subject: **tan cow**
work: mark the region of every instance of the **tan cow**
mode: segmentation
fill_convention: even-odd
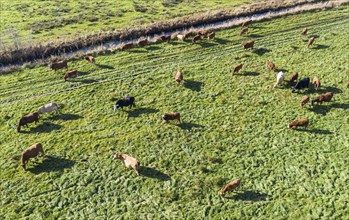
[[[229,183],[222,189],[221,190],[220,192],[221,196],[225,196],[226,193],[230,192],[239,188],[240,186],[240,179],[236,179],[234,180]]]
[[[125,166],[130,169],[134,169],[136,171],[137,175],[139,175],[140,169],[140,162],[136,159],[135,158],[128,155],[126,154],[118,153],[114,155],[113,160],[120,159]]]
[[[308,119],[298,119],[300,120],[295,120],[288,125],[288,128],[290,128],[294,129],[298,127],[299,126],[304,126],[306,129],[307,125],[308,127],[309,121]]]
[[[21,165],[24,171],[25,169],[26,171],[26,165],[31,157],[32,159],[40,154],[44,155],[44,151],[41,143],[36,143],[38,144],[34,144],[30,147],[26,149],[22,152],[21,161]]]

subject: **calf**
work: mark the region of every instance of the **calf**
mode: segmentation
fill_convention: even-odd
[[[56,70],[64,68],[68,69],[67,61],[65,60],[61,61],[60,61],[50,64],[49,67],[50,68],[56,72]]]
[[[233,74],[237,73],[242,69],[243,65],[244,64],[240,64],[236,66],[233,71],[232,75],[235,75]]]
[[[320,86],[321,85],[320,82],[319,78],[315,76],[313,79],[312,83],[315,89],[316,89],[317,91]]]
[[[26,165],[31,157],[32,158],[33,158],[39,155],[39,154],[44,155],[44,151],[41,143],[36,143],[38,144],[34,144],[30,147],[26,149],[22,152],[21,161],[21,165],[24,171],[25,169],[26,171]]]
[[[131,43],[122,44],[120,47],[120,48],[122,51],[133,48],[134,47],[134,43],[130,42]]]
[[[184,33],[184,38],[193,37],[197,35],[198,34],[194,31],[189,31]]]
[[[310,78],[308,77],[303,79],[299,81],[298,81],[294,87],[292,87],[292,92],[295,92],[296,89],[299,90],[306,88],[310,87],[309,86],[310,80]]]
[[[275,71],[276,67],[274,63],[270,60],[267,60],[266,63],[266,67],[274,71]]]
[[[229,183],[222,189],[221,190],[220,192],[221,196],[226,196],[224,195],[228,192],[230,192],[239,188],[240,186],[240,179],[236,179],[234,180]]]
[[[135,102],[135,98],[133,96],[129,96],[123,99],[118,100],[114,106],[114,111],[120,108],[123,109],[123,107],[130,106],[130,108],[135,107],[136,107],[135,103],[133,102]]]
[[[308,127],[309,121],[308,119],[298,119],[300,120],[295,120],[288,125],[288,128],[296,129],[298,126],[304,126],[306,129],[307,125]]]
[[[208,37],[207,35],[208,40],[213,40],[215,37],[215,32],[211,32],[213,33],[208,33]]]
[[[252,24],[252,20],[247,20],[249,21],[245,21],[242,25],[242,27],[247,27]]]
[[[148,44],[148,39],[142,39],[144,40],[139,40],[137,43],[139,47],[143,47]]]
[[[289,81],[289,84],[292,85],[293,85],[296,80],[297,80],[299,75],[298,72],[294,72],[291,77]]]
[[[169,36],[164,36],[166,35],[160,37],[163,42],[168,42],[169,43],[171,39],[171,38],[170,34]]]
[[[307,46],[308,48],[314,43],[315,37],[311,37],[308,42]]]
[[[197,41],[201,40],[201,36],[200,35],[196,35],[192,40],[192,43],[196,43]]]
[[[178,71],[177,71],[175,76],[175,80],[178,86],[180,84],[183,79],[183,75],[182,72]]]
[[[304,28],[302,32],[301,31],[301,35],[306,35],[308,30],[307,28]]]
[[[240,36],[242,36],[242,35],[247,33],[248,31],[248,27],[244,28],[240,31]]]
[[[170,120],[178,120],[180,123],[180,113],[176,112],[171,112],[173,113],[164,113],[166,114],[162,115],[162,119],[166,121],[164,122],[168,122]]]
[[[310,99],[309,96],[304,96],[300,102],[300,106],[302,107],[309,102]]]
[[[76,70],[72,70],[67,72],[64,74],[64,79],[66,82],[67,78],[76,78],[78,75],[78,71]]]
[[[118,153],[114,155],[113,160],[120,159],[125,166],[130,169],[134,169],[136,171],[137,175],[139,175],[140,169],[140,162],[136,159],[126,154]]]
[[[94,64],[95,64],[95,57],[91,56],[85,56],[85,60],[86,60],[91,63]]]
[[[253,49],[254,43],[254,41],[252,40],[247,42],[246,42],[243,46],[245,50],[250,48]]]
[[[277,85],[281,84],[284,80],[285,76],[283,72],[281,71],[280,71],[277,76],[277,78],[276,82],[273,87],[274,89]]]
[[[54,111],[58,114],[59,114],[58,108],[56,103],[52,102],[53,103],[49,103],[39,108],[37,112],[40,114],[43,114],[48,113]]]
[[[20,132],[21,126],[25,126],[28,127],[28,125],[26,124],[30,123],[35,122],[35,125],[39,120],[39,113],[37,112],[33,112],[35,113],[32,113],[22,117],[19,122],[18,126],[17,127],[17,131]]]
[[[333,96],[333,92],[329,92],[322,94],[314,99],[312,100],[312,104],[313,106],[315,102],[317,102],[321,104],[323,103],[321,102],[330,102]]]

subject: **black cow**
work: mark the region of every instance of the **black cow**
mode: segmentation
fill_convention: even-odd
[[[118,108],[122,108],[126,106],[130,106],[131,109],[132,106],[136,107],[134,102],[135,100],[136,99],[132,96],[129,96],[123,99],[118,100],[114,106],[114,110],[117,110]]]
[[[296,89],[299,90],[306,88],[308,88],[309,87],[310,79],[308,76],[307,78],[305,78],[297,82],[297,84],[293,87],[292,88],[292,92],[295,92]]]

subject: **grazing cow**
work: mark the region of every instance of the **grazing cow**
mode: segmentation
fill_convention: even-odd
[[[246,42],[243,46],[245,50],[250,48],[253,49],[254,43],[254,41],[252,40],[247,42]]]
[[[310,87],[309,86],[310,80],[310,78],[308,77],[303,79],[299,81],[298,81],[294,87],[290,87],[292,88],[292,92],[295,92],[296,89],[299,90],[306,88]]]
[[[273,87],[274,89],[277,85],[281,84],[284,80],[285,76],[283,72],[281,71],[280,71],[277,76],[277,78],[276,82]]]
[[[135,98],[133,96],[129,96],[123,99],[118,100],[114,106],[114,111],[120,108],[123,109],[123,107],[130,106],[130,108],[135,107],[136,107],[135,103],[133,102],[135,102]]]
[[[310,99],[309,96],[304,96],[300,102],[300,106],[302,107],[309,102]]]
[[[295,120],[288,125],[288,128],[296,129],[298,126],[304,126],[306,129],[307,125],[308,127],[309,121],[308,119],[298,119],[300,120]]]
[[[247,33],[248,31],[248,27],[244,28],[240,31],[240,36],[242,36],[242,35]]]
[[[120,48],[122,51],[133,48],[134,47],[134,43],[130,42],[129,43],[123,44],[120,46]]]
[[[291,77],[289,81],[289,84],[292,85],[293,85],[296,80],[297,80],[299,75],[298,72],[294,72]]]
[[[139,47],[143,47],[148,44],[148,39],[141,39],[143,40],[139,40],[137,43]]]
[[[271,70],[275,71],[276,67],[274,63],[270,60],[267,60],[266,63],[266,67],[270,69]]]
[[[21,126],[25,126],[28,127],[28,125],[26,124],[30,123],[35,122],[35,125],[39,120],[39,113],[37,112],[33,112],[35,113],[32,113],[22,117],[19,122],[18,126],[17,127],[17,131],[20,132]]]
[[[91,56],[86,56],[85,59],[86,60],[91,63],[94,64],[95,62],[95,57]]]
[[[67,72],[64,74],[64,79],[66,82],[67,78],[74,78],[78,77],[78,71],[76,70],[72,70]]]
[[[59,114],[58,108],[56,103],[52,102],[53,103],[49,103],[39,108],[37,112],[40,114],[43,114],[48,113],[54,111],[58,114]]]
[[[313,79],[312,83],[315,89],[316,89],[317,91],[320,86],[321,85],[320,82],[319,78],[315,76]]]
[[[247,27],[252,24],[252,20],[247,20],[249,21],[245,21],[242,25],[242,27]]]
[[[308,30],[307,28],[304,28],[302,32],[301,31],[301,35],[306,35]]]
[[[308,48],[314,43],[315,37],[311,37],[308,42],[307,46]]]
[[[197,41],[201,40],[201,36],[200,35],[196,35],[192,40],[192,43],[196,43]]]
[[[167,36],[164,35],[160,37],[163,42],[167,41],[169,43],[171,39],[171,38],[170,34],[169,36]]]
[[[203,36],[207,36],[208,34],[208,30],[200,30],[199,32],[198,30],[198,35]]]
[[[185,32],[184,34],[184,38],[193,37],[197,35],[198,34],[194,31],[188,31],[190,32]]]
[[[177,84],[177,85],[181,85],[180,84],[183,79],[183,75],[182,72],[178,71],[177,71],[175,76],[175,80]]]
[[[221,190],[220,192],[221,196],[226,196],[224,195],[228,192],[230,192],[239,188],[240,186],[240,179],[236,179],[234,180],[229,183],[222,189]]]
[[[330,102],[333,96],[333,92],[329,92],[322,94],[314,99],[312,100],[312,104],[313,106],[315,102],[317,102],[321,104],[323,103],[321,102]]]
[[[177,37],[178,40],[183,41],[185,40],[185,36],[180,34],[178,34]]]
[[[31,157],[32,158],[33,158],[39,155],[39,154],[44,155],[44,151],[41,143],[36,143],[38,144],[34,144],[30,147],[26,149],[22,152],[21,161],[21,165],[24,171],[25,169],[26,171],[26,165]]]
[[[215,32],[210,32],[212,33],[208,33],[208,38],[207,36],[208,40],[213,40],[215,37]]]
[[[164,122],[168,122],[170,120],[178,120],[180,123],[180,113],[176,112],[172,112],[170,113],[164,113],[166,114],[162,115],[162,119],[166,121]]]
[[[140,162],[136,159],[126,154],[118,153],[114,155],[113,160],[120,159],[125,166],[130,169],[134,169],[136,171],[137,175],[139,175],[140,169]]]
[[[237,73],[242,69],[243,65],[244,64],[240,64],[236,66],[233,71],[232,75],[235,75],[233,74]]]
[[[68,69],[67,61],[65,60],[61,61],[60,61],[50,64],[49,67],[50,68],[56,72],[56,70],[64,68]]]

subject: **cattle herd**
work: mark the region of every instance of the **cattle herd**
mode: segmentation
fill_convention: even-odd
[[[54,111],[59,114],[57,103],[52,102],[41,107],[35,112],[24,116],[20,119],[16,130],[20,133],[22,125],[28,127],[28,123],[37,122],[39,121],[39,114],[44,114]],[[307,89],[311,84],[317,91],[320,86],[320,79],[316,75],[310,85],[310,78],[306,77],[298,81],[299,73],[295,71],[290,78],[287,86],[292,89],[292,93],[298,90]],[[183,34],[176,34],[176,37],[181,41],[192,37],[192,43],[195,43],[205,37],[209,40],[213,40],[215,37],[215,33],[204,30],[196,32],[187,32]],[[21,165],[25,171],[28,160],[40,154],[44,154],[43,146],[39,143],[36,143],[22,152]],[[134,169],[138,176],[140,171],[140,162],[136,159],[126,154],[119,153],[114,155],[113,159],[120,159],[127,168]],[[117,100],[113,107],[114,111],[129,106],[130,108],[135,107],[135,97],[131,96],[127,96],[127,97]],[[228,192],[238,189],[240,186],[240,179],[235,179],[224,187],[219,193],[223,196]],[[311,102],[312,106],[316,103],[329,102],[332,100],[333,92],[327,92],[315,98]],[[161,118],[166,122],[173,120],[177,120],[180,124],[181,120],[179,111],[162,114]],[[288,128],[295,129],[300,126],[307,127],[309,123],[309,119],[297,119],[288,124]],[[55,71],[64,68],[68,70],[68,64],[66,60],[53,63],[48,66]],[[276,81],[273,87],[274,88],[282,84],[285,78],[284,72],[280,71],[276,77]],[[69,78],[76,77],[78,76],[78,70],[70,70],[65,73],[63,77],[65,81]],[[175,74],[175,83],[179,86],[183,80],[183,72],[177,71]],[[246,34],[248,31],[248,27],[253,22],[250,20],[243,23],[240,35]],[[266,68],[274,72],[277,70],[276,65],[270,60],[266,60]],[[243,43],[243,49],[253,49],[255,41],[251,40]],[[135,43],[128,43],[120,45],[120,50],[125,50],[135,47]],[[232,75],[238,74],[241,69],[243,68],[244,64],[240,63],[232,70]],[[310,101],[310,97],[306,95],[300,100],[300,106],[303,107]],[[164,35],[155,40],[158,41],[170,42],[172,37]],[[95,57],[91,56],[87,56],[83,58],[92,64],[95,64]],[[137,41],[136,45],[140,46],[144,46],[148,43],[147,39]],[[313,45],[316,37],[311,37],[307,44],[308,48]],[[305,35],[308,33],[308,29],[304,28],[300,35]],[[349,87],[349,83],[348,81],[347,87]]]

